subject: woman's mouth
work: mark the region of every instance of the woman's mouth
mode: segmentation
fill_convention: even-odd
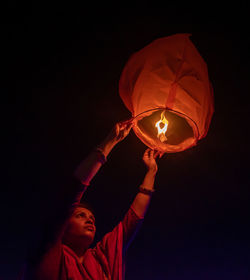
[[[94,227],[92,226],[86,226],[85,229],[90,231],[94,231]]]

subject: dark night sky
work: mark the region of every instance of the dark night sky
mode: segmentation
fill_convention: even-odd
[[[143,9],[124,2],[122,6],[65,4],[55,3],[20,6],[12,2],[6,12],[1,25],[3,82],[1,86],[3,110],[2,119],[7,130],[3,138],[6,142],[3,147],[3,160],[7,168],[1,189],[1,228],[0,279],[15,279],[25,260],[27,243],[33,246],[39,241],[43,223],[56,206],[62,192],[62,184],[65,174],[71,174],[76,166],[95,146],[101,142],[115,123],[130,117],[130,113],[125,107],[118,94],[118,83],[121,72],[130,55],[158,38],[178,33],[192,33],[191,39],[206,61],[215,96],[215,112],[208,135],[195,147],[184,152],[167,155],[158,161],[159,169],[156,180],[157,189],[142,227],[128,253],[126,279],[210,280],[214,279],[241,280],[250,279],[249,264],[250,235],[249,214],[249,93],[249,31],[246,24],[248,17],[247,6],[219,6],[202,2],[198,7],[194,5],[179,6],[172,4],[165,8],[144,3]],[[97,240],[123,217],[134,197],[146,171],[141,159],[146,146],[132,133],[114,149],[106,164],[92,181],[91,187],[86,194],[86,198],[96,210],[98,231]]]

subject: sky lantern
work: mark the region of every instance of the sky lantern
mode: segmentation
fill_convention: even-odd
[[[213,90],[208,76],[207,65],[189,38],[191,34],[178,34],[158,39],[148,45],[131,56],[125,66],[122,72],[119,83],[119,93],[125,105],[132,114],[135,122],[133,129],[138,138],[149,147],[160,151],[164,153],[170,153],[183,151],[197,144],[198,140],[202,139],[207,134],[214,110]]]

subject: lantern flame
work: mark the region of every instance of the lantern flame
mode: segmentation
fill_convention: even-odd
[[[161,121],[160,119],[157,123],[156,121],[155,128],[156,126],[158,130],[158,134],[157,136],[161,142],[163,142],[167,140],[167,137],[165,135],[166,132],[168,127],[168,122],[166,118],[165,119],[164,110],[161,114]],[[160,124],[163,124],[163,127],[161,127],[162,125]]]

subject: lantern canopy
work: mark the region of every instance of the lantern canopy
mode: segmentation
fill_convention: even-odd
[[[158,39],[132,55],[125,66],[122,72],[119,83],[119,93],[125,105],[130,111],[135,121],[134,132],[147,146],[165,153],[178,152],[185,150],[197,144],[197,141],[206,136],[214,110],[213,91],[209,78],[206,64],[189,38],[191,34],[178,34]]]

